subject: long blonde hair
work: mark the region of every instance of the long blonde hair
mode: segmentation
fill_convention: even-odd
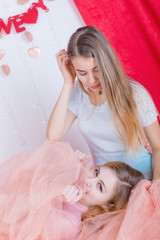
[[[144,132],[138,117],[137,107],[134,98],[131,84],[137,84],[130,79],[124,72],[122,67],[118,60],[114,51],[110,44],[104,35],[96,28],[92,26],[84,26],[86,27],[79,28],[71,37],[69,41],[67,50],[70,60],[75,57],[81,56],[89,58],[94,57],[100,73],[102,87],[107,99],[111,112],[113,122],[126,150],[132,148],[135,154],[143,142],[144,136]],[[81,87],[83,91],[91,97],[87,91],[84,88],[81,82],[79,81]]]
[[[113,172],[114,172],[118,179],[118,182],[115,189],[114,188],[114,193],[110,200],[106,203],[106,206],[101,206],[99,205],[93,206],[86,212],[82,215],[82,221],[86,220],[87,219],[108,212],[119,210],[125,207],[128,201],[131,191],[140,180],[144,178],[143,174],[139,171],[126,164],[123,162],[108,162],[102,166],[110,168]]]

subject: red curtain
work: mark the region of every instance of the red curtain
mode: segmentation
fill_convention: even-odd
[[[126,72],[129,76],[142,84],[150,93],[159,112],[160,112],[160,0],[113,0],[74,0],[77,7],[86,24],[95,26],[104,33],[110,42],[118,56]]]

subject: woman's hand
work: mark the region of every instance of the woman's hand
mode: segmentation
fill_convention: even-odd
[[[57,59],[58,66],[63,76],[65,84],[66,83],[74,84],[75,79],[76,75],[75,70],[74,72],[74,68],[71,62],[68,57],[67,52],[66,53],[65,49],[60,50],[56,55],[56,59]]]
[[[87,155],[86,154],[81,152],[78,150],[74,150],[75,153],[78,159],[80,160],[86,157]]]
[[[67,186],[63,193],[63,202],[66,202],[70,204],[73,204],[77,202],[82,198],[83,194],[82,188],[81,190],[80,188],[73,185],[68,185],[70,186]]]

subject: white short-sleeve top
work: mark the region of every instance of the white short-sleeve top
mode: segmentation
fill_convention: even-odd
[[[112,121],[111,114],[107,101],[100,106],[93,106],[88,96],[80,89],[78,81],[76,81],[73,88],[68,106],[68,107],[77,117],[79,130],[86,140],[91,151],[94,161],[96,165],[101,165],[108,161],[119,161],[123,160],[124,156],[126,155],[125,151],[124,146],[118,134]],[[137,85],[132,84],[133,89],[134,93],[134,98],[137,105],[138,112],[140,121],[143,127],[145,127],[151,124],[157,120],[157,112],[154,104],[150,96],[143,86]]]

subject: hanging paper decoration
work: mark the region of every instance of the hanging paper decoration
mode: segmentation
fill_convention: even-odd
[[[33,24],[37,22],[38,15],[38,11],[36,7],[32,7],[34,8],[29,8],[27,13],[23,13],[22,18],[21,16],[21,20],[24,22],[22,23]]]
[[[27,31],[25,31],[25,35],[28,41],[31,42],[33,39],[33,37],[31,33]]]
[[[41,8],[46,12],[48,12],[50,10],[44,5],[43,0],[40,0],[36,3],[32,3],[32,5],[28,10],[27,12],[17,15],[13,16],[8,18],[8,21],[6,25],[3,20],[3,19],[0,18],[0,32],[1,34],[2,29],[7,33],[5,34],[10,34],[12,25],[14,25],[16,32],[19,33],[26,30],[27,29],[23,26],[21,25],[26,24],[35,24],[37,21],[38,16],[38,12],[37,8]]]
[[[10,71],[10,69],[9,65],[2,65],[1,67],[3,72],[5,75],[9,75]]]
[[[4,50],[0,49],[0,60],[4,57],[5,53]]]
[[[39,57],[41,52],[41,49],[39,47],[36,47],[28,49],[28,53],[30,57],[35,58]]]
[[[25,4],[30,1],[28,0],[17,0],[18,4],[24,5]]]

